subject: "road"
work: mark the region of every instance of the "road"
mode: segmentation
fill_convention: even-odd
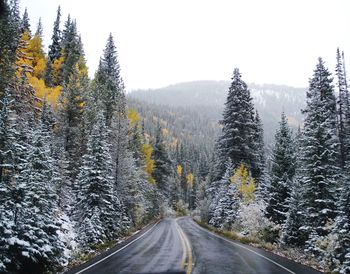
[[[319,274],[322,273],[269,252],[228,240],[212,233],[204,229],[198,225],[189,217],[175,219],[169,218],[165,219],[137,234],[132,237],[125,242],[86,264],[66,273],[67,274],[78,274],[82,273],[86,274],[99,273],[113,274],[120,273],[126,274],[143,273],[157,273],[161,272],[178,273],[180,272],[190,274],[292,274]]]
[[[193,274],[207,274],[211,273],[224,274],[312,274],[321,274],[321,272],[315,270],[269,252],[261,249],[255,248],[232,241],[214,234],[201,227],[188,217],[186,218],[181,218],[177,221],[187,236],[192,246],[194,262]]]

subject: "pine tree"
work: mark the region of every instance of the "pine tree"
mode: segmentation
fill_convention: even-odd
[[[40,37],[42,40],[43,36],[43,29],[41,19],[41,17],[40,17],[38,22],[37,27],[35,34],[36,35]]]
[[[265,153],[264,136],[264,132],[262,122],[259,115],[258,111],[256,109],[256,113],[254,119],[253,129],[254,157],[254,161],[252,161],[252,171],[251,169],[252,176],[255,180],[258,187],[257,196],[261,199],[266,200],[266,193],[268,186],[267,178],[266,173],[266,160]]]
[[[46,85],[51,87],[52,86],[57,85],[59,84],[57,78],[56,80],[53,74],[52,67],[52,66],[56,60],[58,60],[61,56],[61,35],[60,26],[61,10],[59,5],[57,12],[57,16],[55,21],[54,24],[53,32],[51,40],[52,42],[50,46],[49,44],[48,61],[46,66],[45,77],[45,81]]]
[[[31,36],[31,34],[29,18],[27,10],[27,9],[26,7],[21,21],[21,31],[22,33],[27,32],[29,33],[29,36]]]
[[[337,50],[337,56],[336,58],[337,62],[336,66],[337,86],[339,95],[338,96],[337,104],[338,108],[339,126],[339,135],[341,158],[341,164],[344,169],[346,162],[350,160],[350,116],[350,102],[349,93],[347,85],[345,70],[341,54],[339,48]]]
[[[52,170],[55,163],[50,156],[50,151],[46,141],[49,137],[39,124],[38,129],[34,129],[31,139],[32,144],[28,148],[25,161],[21,165],[21,172],[18,174],[16,188],[14,193],[17,198],[15,216],[14,221],[15,235],[9,243],[9,250],[12,257],[12,261],[8,268],[13,270],[19,269],[19,273],[43,273],[57,268],[60,264],[60,257],[63,250],[63,246],[56,231],[60,228],[57,219],[57,196],[55,192],[54,178]]]
[[[335,265],[338,265],[338,269],[340,273],[350,273],[350,187],[349,180],[346,180],[344,185],[342,189],[342,193],[340,199],[338,203],[339,213],[336,219],[333,231],[333,233],[336,237],[336,244],[332,256],[334,257]]]
[[[289,207],[288,202],[290,196],[292,183],[295,175],[296,163],[294,141],[292,135],[291,129],[289,128],[287,118],[284,111],[281,116],[281,121],[279,127],[275,135],[275,143],[272,152],[271,160],[270,183],[268,190],[267,209],[267,216],[274,222],[280,224],[284,222]]]
[[[76,64],[81,63],[85,66],[85,60],[81,60],[84,58],[83,46],[80,38],[77,31],[76,21],[70,19],[70,16],[68,16],[62,35],[61,45],[63,54],[62,55],[63,59],[62,68],[62,77],[59,84],[63,84],[68,82],[70,77],[74,70]]]
[[[337,122],[336,101],[333,88],[331,75],[320,57],[313,76],[310,80],[310,85],[307,94],[307,105],[304,110],[305,120],[303,134],[301,142],[300,171],[303,197],[302,200],[305,213],[308,217],[305,221],[304,228],[308,234],[314,231],[316,236],[326,236],[329,232],[330,224],[334,219],[336,212],[336,191],[340,177],[339,162],[339,141],[337,135]],[[311,243],[308,250],[312,251],[313,248]],[[314,242],[311,238],[309,242]]]
[[[69,166],[68,168],[71,173],[71,177],[74,179],[77,174],[77,171],[79,167],[82,154],[81,131],[82,130],[81,125],[83,114],[84,103],[83,98],[83,94],[87,86],[84,80],[84,76],[82,76],[77,65],[76,65],[67,85],[65,87],[61,100],[62,104],[61,111],[61,128],[64,138],[64,147],[67,154],[67,159],[69,162]]]
[[[100,113],[89,137],[87,148],[87,153],[83,157],[83,165],[81,166],[79,175],[76,182],[77,187],[80,189],[76,209],[77,228],[80,242],[83,247],[110,240],[119,235],[127,228],[129,222],[125,215],[125,209],[123,205],[119,200],[113,178],[113,164],[110,152],[110,146],[108,143],[108,130],[105,125],[105,117]]]
[[[163,140],[161,127],[158,125],[157,131],[155,137],[154,152],[153,150],[154,167],[153,176],[156,182],[157,186],[161,191],[164,195],[168,196],[169,192],[169,186],[167,183],[168,176],[170,175],[170,161],[164,144],[164,140]]]
[[[117,52],[116,48],[112,34],[110,34],[108,38],[106,46],[103,53],[103,56],[100,60],[99,66],[96,75],[95,79],[96,85],[96,99],[101,101],[106,118],[106,125],[109,126],[111,125],[112,117],[116,111],[123,111],[126,109],[122,106],[118,106],[123,99],[119,98],[124,96],[124,86],[123,81],[120,75],[120,66],[117,57]],[[126,113],[122,113],[122,115],[126,115]]]
[[[0,18],[0,51],[1,55],[0,62],[0,100],[4,97],[5,92],[8,88],[9,83],[14,81],[15,75],[15,66],[14,66],[17,57],[16,52],[21,35],[20,30],[20,20],[18,8],[18,1],[13,1],[9,4],[6,0],[4,4],[4,9],[1,17]],[[13,92],[11,89],[11,93]]]
[[[222,132],[217,144],[218,150],[218,174],[222,176],[225,169],[225,164],[229,158],[232,162],[234,167],[236,167],[243,162],[251,171],[253,166],[255,166],[254,157],[254,142],[253,138],[254,130],[254,109],[250,92],[245,82],[241,79],[241,75],[238,69],[236,68],[233,74],[231,86],[230,86],[221,124],[223,125]]]
[[[302,204],[302,200],[303,196],[301,192],[301,186],[298,181],[299,180],[294,180],[291,184],[291,189],[290,196],[287,201],[289,206],[289,210],[285,216],[285,222],[282,227],[282,235],[281,237],[282,243],[292,246],[302,246],[307,239],[307,237],[304,232],[299,229],[303,226],[305,217],[303,214],[304,210]]]
[[[61,54],[61,33],[60,26],[61,10],[60,5],[57,10],[57,15],[54,24],[53,32],[51,40],[52,42],[50,46],[49,45],[49,50],[48,54],[50,62],[53,63],[53,61],[59,58]]]
[[[210,205],[209,209],[210,213],[210,217],[209,224],[219,228],[229,230],[236,219],[238,210],[240,203],[238,195],[238,191],[236,185],[231,182],[231,178],[233,171],[233,166],[230,161],[226,164],[227,168],[223,177],[219,183],[219,187],[215,193],[215,197]]]
[[[16,141],[17,139],[18,133],[16,129],[17,125],[17,118],[14,112],[11,108],[13,101],[9,92],[5,92],[5,94],[1,101],[0,120],[0,270],[5,272],[7,264],[11,263],[11,257],[8,251],[9,247],[8,241],[14,236],[13,213],[15,208],[15,204],[12,196],[14,186],[10,183],[14,181],[16,165],[16,155],[18,155],[18,149],[23,147],[18,146]]]

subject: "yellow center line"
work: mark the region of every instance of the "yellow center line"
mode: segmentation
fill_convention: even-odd
[[[180,266],[180,269],[185,269],[187,250],[185,240],[184,240],[180,229],[181,229],[177,223],[176,221],[176,228],[178,232],[181,243],[182,244],[183,254]]]
[[[185,268],[186,265],[186,274],[191,274],[192,270],[193,259],[192,255],[192,251],[191,246],[188,239],[186,235],[183,231],[181,227],[179,226],[177,222],[176,223],[177,227],[180,237],[181,240],[184,245],[183,244],[184,249],[184,253],[183,260],[181,264],[181,268]],[[187,265],[186,263],[186,257],[188,257]],[[184,258],[185,256],[185,260]]]

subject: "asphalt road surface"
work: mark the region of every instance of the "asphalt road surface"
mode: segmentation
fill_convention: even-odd
[[[200,227],[189,217],[175,219],[167,218],[147,228],[116,247],[101,255],[91,261],[68,272],[65,274],[100,274],[110,274],[123,273],[127,274],[144,273],[178,273],[182,271],[187,274],[291,274],[319,274],[322,273],[269,252],[238,243],[221,237]]]
[[[178,223],[186,234],[192,246],[192,250],[194,259],[194,263],[193,274],[269,274],[319,274],[322,273],[287,259],[261,249],[255,248],[232,241],[214,234],[197,225],[192,219],[187,217],[178,219]]]

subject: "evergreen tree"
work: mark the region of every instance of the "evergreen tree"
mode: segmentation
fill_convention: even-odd
[[[12,257],[12,261],[8,268],[12,271],[18,271],[18,273],[43,273],[57,268],[60,264],[60,257],[63,250],[63,246],[58,236],[57,231],[59,227],[57,220],[57,196],[55,193],[55,180],[52,170],[55,163],[50,156],[50,151],[46,143],[47,135],[40,125],[33,133],[32,140],[32,144],[28,147],[26,159],[21,165],[21,172],[18,174],[16,188],[14,194],[17,199],[14,217],[14,236],[9,243],[9,251]]]
[[[60,26],[61,10],[59,5],[57,12],[57,16],[55,21],[54,24],[53,32],[51,40],[51,45],[49,45],[48,59],[46,67],[45,76],[45,81],[46,85],[52,87],[50,86],[59,85],[58,80],[54,77],[52,69],[54,62],[60,58],[62,53],[61,52],[62,48],[61,47],[61,35]]]
[[[21,21],[21,31],[22,33],[27,32],[29,33],[29,36],[31,36],[31,34],[29,18],[27,10],[27,9],[26,7]]]
[[[68,168],[71,173],[71,177],[74,179],[77,174],[77,171],[79,167],[82,154],[82,147],[81,138],[82,130],[81,125],[83,114],[83,105],[84,107],[83,94],[86,87],[87,87],[83,77],[80,72],[78,66],[76,66],[70,78],[68,83],[65,87],[61,100],[62,104],[61,111],[61,128],[64,138],[64,147],[67,154],[67,159],[69,162],[69,166]]]
[[[303,190],[303,204],[307,217],[304,228],[307,233],[315,232],[313,235],[324,236],[329,233],[330,224],[334,219],[336,212],[336,191],[340,177],[339,162],[339,141],[337,135],[337,122],[336,101],[333,88],[331,75],[320,57],[313,76],[310,80],[310,85],[307,94],[307,105],[304,110],[305,120],[303,134],[301,142],[300,171]],[[308,250],[313,251],[312,243]],[[310,243],[314,241],[310,237]]]
[[[16,129],[17,123],[15,113],[11,108],[12,100],[9,92],[6,92],[1,101],[0,122],[0,270],[5,272],[7,264],[11,263],[11,257],[8,252],[9,247],[8,241],[14,236],[13,214],[15,206],[14,200],[12,199],[13,187],[11,183],[15,175],[16,161],[17,150],[19,147],[16,141],[18,133]]]
[[[335,262],[332,262],[336,265],[338,265],[338,271],[341,273],[350,273],[350,187],[349,180],[346,180],[343,187],[341,196],[338,205],[339,213],[336,219],[334,228],[333,233],[336,237],[336,244],[332,255]]]
[[[108,130],[105,125],[105,117],[100,113],[89,137],[87,148],[87,153],[83,157],[83,165],[81,166],[79,175],[75,184],[80,188],[76,209],[77,227],[80,242],[83,247],[110,240],[119,235],[127,228],[129,222],[125,214],[125,209],[123,205],[119,200],[113,178],[113,164],[110,152],[110,146],[108,143]]]
[[[225,169],[225,164],[229,158],[235,168],[241,163],[245,163],[250,171],[254,165],[255,167],[254,156],[254,142],[253,138],[254,132],[254,109],[250,92],[245,82],[241,79],[241,75],[238,69],[236,68],[233,73],[232,82],[228,92],[228,96],[225,105],[225,109],[223,115],[223,120],[221,121],[222,127],[222,133],[218,141],[218,156],[219,160],[218,167],[219,174],[222,176]]]
[[[298,180],[294,180],[291,184],[290,188],[291,188],[290,196],[287,201],[289,206],[289,210],[285,216],[285,222],[282,227],[282,235],[281,237],[282,243],[292,246],[302,246],[308,238],[300,228],[303,226],[305,217],[304,213],[304,209],[302,203],[303,196],[301,192],[302,188]]]
[[[346,162],[350,160],[350,116],[350,107],[349,90],[348,92],[345,70],[341,54],[339,48],[337,50],[337,59],[336,57],[337,62],[336,66],[337,86],[339,95],[338,96],[337,104],[338,108],[339,126],[339,135],[341,158],[341,166],[345,168]]]
[[[210,212],[210,216],[209,224],[219,228],[229,230],[236,219],[238,210],[240,204],[237,190],[236,185],[231,183],[231,177],[233,174],[233,166],[230,160],[227,164],[227,169],[223,177],[219,183],[219,188],[216,193],[215,197],[209,208]]]
[[[75,65],[79,63],[79,61],[85,65],[85,60],[81,60],[84,58],[83,46],[80,38],[77,31],[76,21],[71,20],[69,15],[62,34],[61,46],[63,52],[62,75],[61,84],[68,82],[70,76],[73,72],[75,68]]]
[[[157,186],[161,191],[164,195],[168,196],[169,192],[169,186],[167,183],[168,176],[170,175],[170,161],[165,147],[164,142],[162,135],[162,131],[160,126],[159,125],[155,136],[154,152],[153,150],[154,167],[153,176],[156,182]]]
[[[279,128],[276,132],[275,137],[275,143],[272,152],[271,160],[270,183],[268,190],[267,209],[267,216],[274,222],[280,224],[284,222],[289,207],[288,200],[290,196],[292,183],[294,178],[296,165],[294,141],[292,135],[292,133],[288,125],[288,122],[284,112],[281,114],[281,120]]]
[[[8,87],[9,83],[14,81],[15,75],[15,67],[14,65],[17,57],[16,52],[20,38],[20,23],[21,21],[19,16],[18,5],[18,1],[12,1],[9,5],[8,1],[5,1],[4,4],[2,16],[0,18],[0,52],[1,56],[0,61],[0,99],[3,99],[6,89],[13,94],[13,90],[9,90]]]
[[[253,129],[254,157],[254,161],[252,161],[252,171],[251,169],[252,176],[255,180],[258,186],[258,195],[260,199],[266,200],[266,194],[268,186],[267,187],[266,164],[265,150],[264,141],[264,134],[262,122],[259,115],[257,110],[254,119]]]
[[[40,17],[38,22],[37,27],[35,34],[35,35],[40,37],[42,40],[43,34],[43,29],[41,19],[41,17]]]
[[[95,79],[96,85],[96,98],[101,101],[102,105],[106,118],[106,125],[109,126],[111,125],[112,117],[116,111],[125,111],[125,107],[119,104],[125,99],[119,97],[125,97],[124,92],[124,85],[122,79],[120,75],[120,67],[119,63],[117,59],[117,52],[112,34],[110,34],[108,38],[106,46],[103,53],[103,57],[101,58]],[[120,113],[125,116],[127,113]]]
[[[61,34],[60,27],[61,9],[59,5],[57,12],[56,21],[55,19],[54,25],[53,32],[51,40],[51,45],[49,45],[49,53],[48,51],[49,60],[52,64],[53,62],[53,61],[59,58],[61,54]]]

